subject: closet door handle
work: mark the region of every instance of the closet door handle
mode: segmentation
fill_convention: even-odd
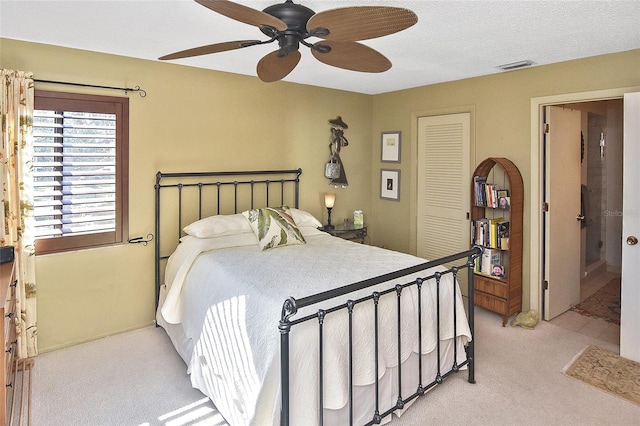
[[[638,242],[638,238],[634,236],[628,236],[626,240],[627,244],[632,246],[637,244]]]

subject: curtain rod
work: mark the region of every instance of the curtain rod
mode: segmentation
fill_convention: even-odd
[[[76,86],[85,87],[98,88],[114,90],[120,90],[125,92],[139,92],[140,97],[146,97],[147,95],[146,91],[138,86],[133,87],[135,88],[127,88],[107,86],[87,84],[70,82],[55,81],[49,80],[34,79],[34,82],[55,84]]]

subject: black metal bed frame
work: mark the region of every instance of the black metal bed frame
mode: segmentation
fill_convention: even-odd
[[[439,259],[389,273],[296,300],[293,296],[284,301],[279,328],[281,335],[281,377],[282,399],[281,425],[289,425],[290,394],[289,389],[289,336],[292,326],[313,320],[318,320],[319,352],[319,408],[320,424],[323,425],[323,363],[322,359],[323,325],[327,315],[342,310],[347,310],[349,318],[349,424],[353,426],[353,346],[352,342],[353,310],[357,304],[369,301],[374,302],[375,330],[374,348],[375,360],[375,411],[367,425],[380,424],[383,418],[398,410],[403,409],[408,402],[420,397],[451,374],[457,372],[466,365],[468,369],[468,382],[475,383],[474,359],[474,303],[469,303],[467,312],[470,331],[473,337],[466,347],[466,361],[457,364],[457,345],[454,344],[453,365],[443,374],[440,349],[440,281],[445,274],[452,274],[454,284],[459,271],[466,268],[468,273],[468,299],[473,301],[474,285],[473,267],[475,258],[481,254],[482,249],[476,246],[469,250]],[[405,398],[402,397],[402,367],[400,350],[401,344],[401,293],[407,287],[416,286],[418,294],[418,353],[422,354],[422,305],[422,284],[431,279],[436,281],[437,355],[437,373],[432,382],[426,384],[422,384],[422,358],[418,356],[418,386],[415,392]],[[381,414],[379,405],[378,346],[378,303],[381,297],[395,292],[397,296],[397,321],[398,390],[399,394],[396,405]],[[398,284],[381,291],[375,291],[368,296],[337,305],[327,309],[318,309],[317,313],[298,318],[292,319],[299,309],[321,303],[337,297],[343,296],[387,282],[418,273],[425,272],[426,275],[402,284]],[[433,273],[426,273],[428,269],[458,261],[466,258],[466,263]],[[453,290],[454,308],[453,316],[454,340],[457,335],[456,308],[456,286]]]
[[[468,382],[475,383],[474,359],[474,277],[473,270],[474,260],[483,252],[480,246],[449,256],[299,299],[291,297],[284,301],[278,327],[280,335],[281,377],[281,425],[289,426],[290,393],[289,384],[289,340],[292,327],[313,320],[318,321],[319,356],[319,378],[318,397],[319,423],[323,425],[323,324],[327,315],[346,310],[349,318],[349,407],[350,424],[353,425],[353,361],[352,326],[353,310],[356,305],[367,302],[373,302],[375,318],[375,411],[367,425],[379,424],[383,418],[398,410],[403,409],[407,403],[419,397],[464,366],[468,367]],[[233,198],[233,214],[238,212],[238,187],[246,185],[250,187],[250,197],[249,208],[254,208],[255,189],[262,187],[265,192],[267,206],[291,205],[285,201],[285,185],[293,185],[293,206],[299,208],[299,183],[302,169],[286,170],[215,172],[157,173],[155,187],[155,264],[156,310],[159,302],[161,279],[161,262],[170,256],[161,254],[161,190],[175,189],[178,195],[177,218],[177,235],[182,237],[183,217],[185,210],[183,203],[183,193],[187,190],[197,190],[198,219],[215,214],[221,214],[221,203],[227,204],[221,197],[221,189],[231,185],[234,193],[226,198]],[[435,280],[437,299],[436,305],[437,327],[437,374],[430,383],[422,384],[422,358],[418,356],[418,386],[415,392],[405,397],[402,396],[402,368],[400,352],[401,342],[401,294],[404,289],[415,285],[418,293],[418,336],[419,354],[422,354],[422,316],[421,295],[423,283],[431,279]],[[452,274],[454,283],[459,272],[465,268],[468,274],[468,300],[467,317],[473,338],[466,347],[466,361],[457,364],[457,345],[454,344],[454,361],[447,371],[443,371],[440,350],[440,288],[442,276]],[[381,297],[395,292],[397,296],[398,397],[396,405],[381,413],[379,401],[378,356],[378,303]],[[422,277],[378,291],[366,296],[327,308],[319,308],[316,313],[294,319],[300,309],[318,304],[390,281],[424,272]],[[203,212],[204,191],[208,187],[212,188],[215,195],[215,209],[211,212]],[[440,272],[430,273],[428,269],[463,260],[464,262]],[[275,204],[270,203],[270,188],[273,184],[279,188],[279,197]],[[454,309],[453,317],[454,339],[457,334],[456,311],[456,291],[453,287]]]
[[[197,191],[197,206],[198,210],[197,219],[217,214],[222,214],[222,203],[227,204],[228,197],[233,199],[233,213],[238,213],[239,208],[238,189],[247,185],[250,189],[250,196],[248,208],[254,209],[255,190],[261,187],[265,194],[267,206],[279,206],[286,205],[285,194],[286,185],[293,185],[292,201],[295,208],[299,208],[299,184],[302,168],[288,170],[248,171],[206,172],[186,172],[170,173],[156,172],[155,187],[155,291],[155,307],[157,311],[159,301],[161,282],[161,263],[170,256],[161,254],[162,217],[161,212],[161,190],[167,191],[172,190],[176,191],[178,197],[177,206],[177,224],[175,245],[183,234],[182,227],[188,224],[183,222],[185,208],[182,195],[189,190]],[[212,190],[215,201],[215,207],[213,211],[203,211],[204,200],[208,198],[204,192],[208,188]],[[270,204],[271,196],[270,188],[275,185],[279,192],[279,202],[274,205]],[[234,191],[223,200],[222,189],[230,186]]]

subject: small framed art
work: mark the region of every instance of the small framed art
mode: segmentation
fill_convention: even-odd
[[[399,201],[400,191],[400,170],[396,169],[391,170],[387,169],[381,169],[381,177],[380,198],[385,199]]]
[[[381,137],[381,162],[400,162],[401,144],[401,132],[397,131],[393,132],[382,132]]]

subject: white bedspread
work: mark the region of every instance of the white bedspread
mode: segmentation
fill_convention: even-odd
[[[185,237],[168,262],[165,275],[166,297],[158,312],[166,322],[181,325],[189,343],[179,350],[187,362],[193,385],[209,396],[231,425],[279,423],[280,398],[279,385],[280,365],[278,324],[284,300],[289,296],[302,297],[421,263],[424,259],[375,247],[348,242],[314,230],[304,230],[307,244],[260,251],[253,233],[208,239]],[[291,418],[294,425],[317,424],[318,352],[318,320],[293,327],[291,335],[290,357],[291,367]],[[327,315],[323,325],[324,381],[324,403],[326,408],[337,409],[344,407],[348,400],[348,341],[347,314],[343,311]],[[354,383],[359,386],[374,383],[375,375],[373,305],[369,303],[356,306],[354,313],[354,339],[358,354],[355,360]],[[395,293],[382,297],[379,304],[380,344],[378,376],[382,377],[389,369],[397,366],[397,297]],[[417,290],[411,289],[402,292],[402,362],[418,351]],[[435,285],[430,281],[424,284],[422,302],[423,318],[422,353],[430,353],[436,348]],[[443,276],[440,290],[441,340],[453,339],[453,289],[451,274]],[[471,337],[459,290],[456,283],[457,333],[464,345]],[[368,290],[348,298],[353,299],[373,291]],[[317,312],[317,306],[300,313]],[[411,280],[406,278],[397,281],[403,283]]]

